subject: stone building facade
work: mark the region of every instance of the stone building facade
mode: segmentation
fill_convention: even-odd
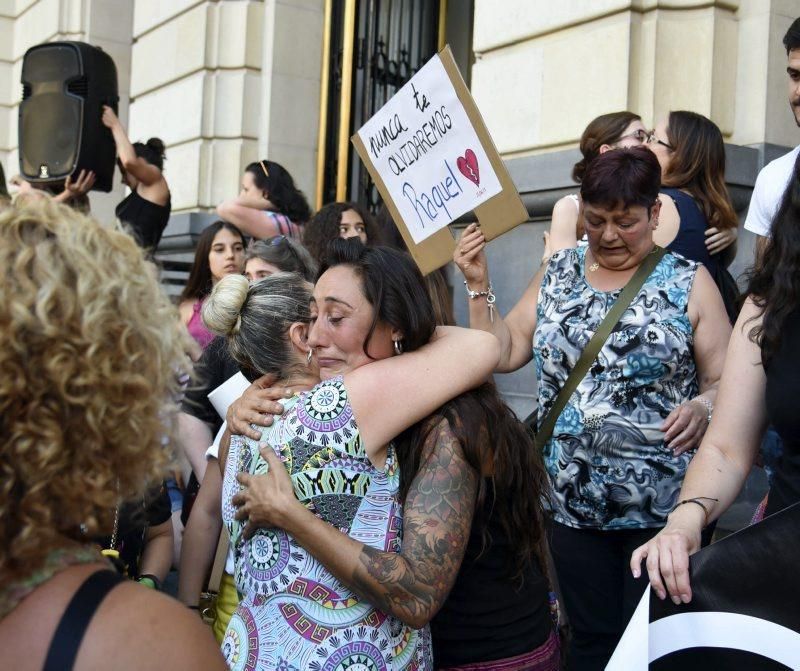
[[[531,215],[531,221],[492,243],[489,249],[500,310],[511,308],[541,257],[541,236],[556,198],[575,189],[568,176],[585,123],[601,113],[624,109],[635,110],[649,126],[672,109],[688,109],[707,115],[719,125],[728,143],[728,181],[740,214],[745,212],[756,173],[766,161],[797,144],[800,134],[787,108],[785,54],[780,40],[791,21],[800,14],[799,0],[405,0],[361,0],[0,0],[0,159],[8,177],[18,172],[17,125],[22,57],[28,47],[46,41],[68,39],[99,45],[114,57],[120,77],[120,115],[134,141],[159,135],[167,145],[166,175],[172,189],[173,217],[159,253],[165,259],[191,260],[191,242],[210,219],[215,204],[237,192],[243,165],[266,156],[287,166],[313,206],[321,205],[323,192],[341,199],[357,197],[351,177],[354,160],[347,141],[359,117],[351,93],[374,56],[358,32],[367,12],[383,11],[375,24],[380,34],[385,14],[387,35],[373,42],[383,49],[401,11],[416,12],[409,35],[398,28],[395,40],[419,41],[418,31],[428,32],[435,46],[450,43],[498,147],[503,154]],[[531,406],[531,372],[523,371],[499,381],[520,412]],[[111,194],[92,194],[92,209],[99,217],[108,217],[124,194],[120,185]],[[740,271],[750,260],[752,241],[743,233],[734,270]],[[463,318],[466,305],[459,282],[454,278],[456,311]],[[340,101],[339,114],[331,114],[333,99]]]

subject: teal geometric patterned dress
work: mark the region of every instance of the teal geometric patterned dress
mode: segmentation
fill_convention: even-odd
[[[232,439],[223,482],[223,520],[229,530],[235,558],[235,581],[243,598],[228,626],[221,648],[229,666],[235,670],[271,669],[309,671],[367,671],[431,669],[432,659],[429,629],[415,630],[379,610],[353,593],[281,529],[264,527],[246,542],[242,537],[243,524],[233,519],[232,498],[239,490],[236,473],[263,474],[268,468],[259,453],[259,442],[239,436]],[[383,471],[375,468],[365,453],[341,376],[322,383],[284,403],[285,413],[263,432],[261,442],[269,444],[284,463],[292,480],[296,497],[318,516],[354,539],[382,551],[400,552],[403,513],[398,500],[399,471],[391,445]]]

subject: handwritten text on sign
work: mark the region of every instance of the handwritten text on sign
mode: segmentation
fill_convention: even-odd
[[[463,214],[473,209],[501,191],[501,185],[455,91],[438,55],[436,55],[371,118],[358,132],[370,159],[383,180],[399,212],[415,243],[421,242]]]

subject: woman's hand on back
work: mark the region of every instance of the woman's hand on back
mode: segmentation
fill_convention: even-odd
[[[260,444],[260,454],[270,468],[266,474],[253,475],[245,473],[238,474],[237,479],[242,487],[241,491],[232,498],[232,504],[237,507],[235,519],[247,521],[243,531],[244,538],[249,539],[257,529],[265,527],[275,527],[282,528],[286,526],[285,517],[291,510],[293,506],[301,505],[295,496],[291,480],[282,462],[268,444]]]
[[[272,387],[277,378],[273,375],[264,375],[253,382],[245,391],[242,396],[230,405],[226,414],[228,429],[233,435],[242,435],[257,440],[261,440],[261,433],[252,428],[252,424],[267,427],[272,425],[274,416],[281,415],[284,410],[283,405],[275,401],[291,397],[293,390],[283,387]]]
[[[727,248],[737,240],[738,234],[738,230],[734,228],[725,229],[721,230],[715,227],[707,229],[705,233],[706,237],[705,242],[709,254],[713,255],[717,254]]]
[[[470,289],[474,291],[485,290],[488,285],[488,266],[485,253],[486,240],[479,226],[473,223],[466,227],[458,241],[454,253],[453,260],[464,276]]]
[[[664,442],[667,447],[673,450],[674,455],[677,456],[687,451],[698,447],[708,427],[708,410],[700,401],[691,400],[681,404],[670,413],[662,425],[661,430],[665,432]]]

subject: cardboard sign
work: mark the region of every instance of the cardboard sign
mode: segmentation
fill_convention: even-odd
[[[478,110],[457,68],[448,46],[418,71],[351,139],[374,181],[420,269],[426,274],[451,261],[455,243],[447,225],[466,213],[474,211],[488,240],[492,239],[527,220],[527,212],[490,137]]]

